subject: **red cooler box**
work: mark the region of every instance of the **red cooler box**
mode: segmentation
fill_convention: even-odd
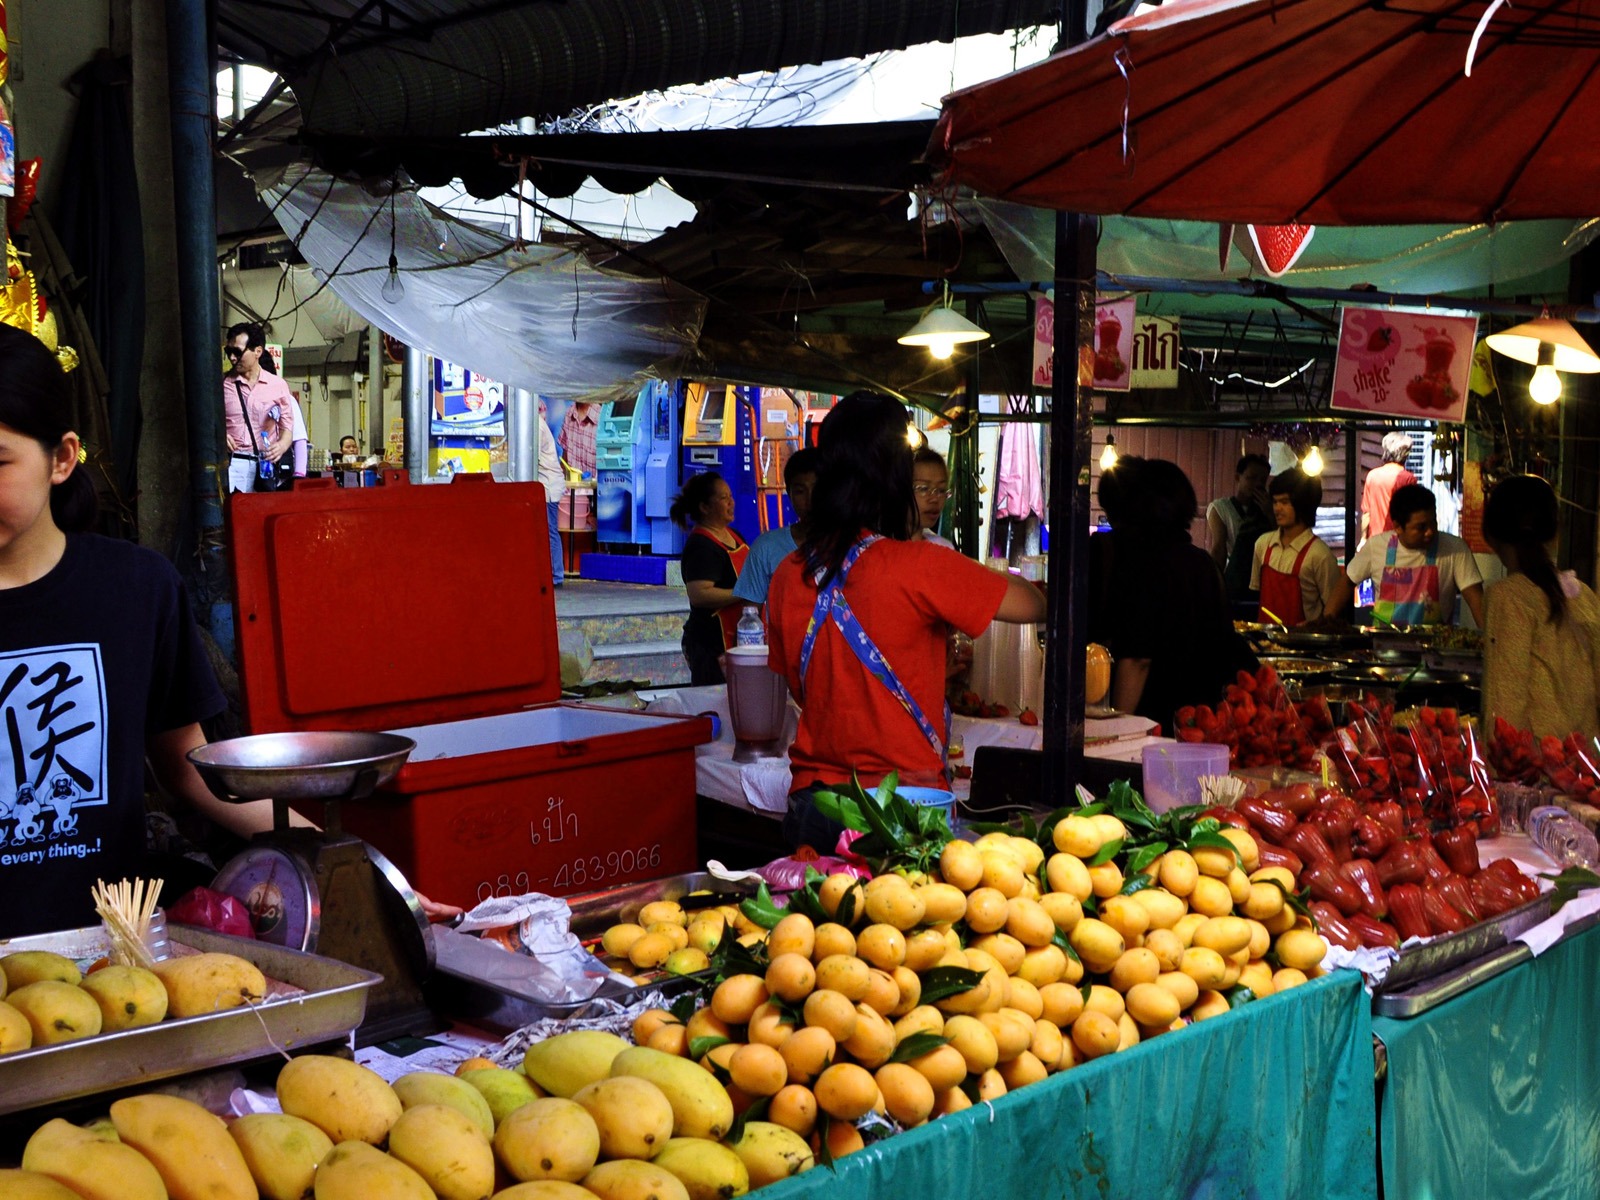
[[[340,490],[329,480],[300,481],[290,493],[234,493],[230,505],[242,685],[250,732],[323,729],[391,730],[415,738],[418,748],[393,783],[368,801],[343,806],[343,824],[394,860],[418,889],[435,899],[468,906],[491,894],[574,893],[696,870],[694,747],[712,739],[709,719],[630,713],[562,701],[544,492],[538,484],[493,483],[488,476],[457,476],[450,485],[411,485],[403,472],[385,472],[383,487]]]

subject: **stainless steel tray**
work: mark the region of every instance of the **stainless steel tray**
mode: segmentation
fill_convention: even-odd
[[[201,951],[221,951],[252,961],[269,978],[301,990],[293,994],[271,997],[258,1005],[202,1016],[164,1021],[157,1025],[0,1056],[0,1115],[271,1055],[280,1047],[288,1049],[345,1037],[363,1021],[369,988],[381,980],[381,976],[332,959],[174,923],[169,928],[170,941]],[[0,955],[26,950],[50,950],[76,960],[99,958],[110,946],[101,927],[0,940]]]
[[[1456,966],[1452,969],[1398,990],[1378,989],[1374,996],[1373,1011],[1375,1015],[1404,1019],[1416,1017],[1533,958],[1532,950],[1524,943],[1511,941],[1486,955]],[[1562,938],[1574,936],[1600,923],[1600,913],[1580,919],[1567,928]],[[1509,935],[1513,937],[1533,923],[1529,921]],[[1533,904],[1549,901],[1548,895]]]
[[[577,1000],[551,999],[551,989],[541,980],[539,963],[524,957],[525,974],[515,979],[483,977],[491,971],[521,957],[481,943],[477,938],[437,926],[433,930],[438,965],[424,986],[428,1002],[435,1011],[493,1031],[510,1032],[548,1017],[577,1017],[612,1003],[627,1003],[638,987],[609,978],[601,982],[590,996]],[[572,912],[571,930],[581,941],[599,937],[610,925],[635,919],[644,905],[657,900],[679,900],[690,892],[705,889],[722,893],[754,894],[754,885],[732,885],[700,871],[567,898]],[[694,986],[693,978],[668,978],[649,985],[670,993]]]
[[[1410,990],[1424,982],[1436,980],[1485,959],[1510,945],[1518,935],[1549,918],[1556,908],[1553,891],[1455,934],[1435,938],[1427,943],[1404,950],[1381,983],[1374,988],[1375,1011],[1381,1011],[1375,1001],[1385,994]]]

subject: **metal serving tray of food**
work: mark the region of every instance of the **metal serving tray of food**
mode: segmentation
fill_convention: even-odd
[[[1386,994],[1407,991],[1421,984],[1436,981],[1486,959],[1513,944],[1516,937],[1549,918],[1556,909],[1555,894],[1550,892],[1455,934],[1437,937],[1425,943],[1403,950],[1383,981],[1374,988],[1375,1011],[1387,1012],[1377,1007],[1376,1001]]]
[[[1405,1019],[1420,1015],[1533,958],[1533,952],[1524,942],[1509,941],[1498,949],[1429,978],[1395,990],[1378,989],[1374,996],[1373,1010],[1376,1015]],[[1562,937],[1570,937],[1594,927],[1600,920],[1600,913],[1576,920],[1564,933]],[[1506,916],[1543,905],[1548,916],[1549,894]],[[1508,936],[1514,937],[1533,923],[1524,922]],[[1464,937],[1473,932],[1469,930],[1456,937]]]
[[[269,980],[269,996],[259,1004],[13,1053],[0,1057],[0,1115],[273,1055],[281,1048],[289,1050],[347,1037],[364,1019],[368,989],[381,980],[381,976],[332,959],[174,923],[168,927],[171,942],[202,952],[225,952],[253,962]],[[0,955],[27,950],[48,950],[86,964],[107,954],[109,941],[100,925],[88,928],[0,940]]]
[[[435,925],[436,969],[424,986],[429,1003],[437,1011],[492,1031],[509,1032],[549,1017],[573,1018],[630,1000],[639,985],[601,976],[591,994],[576,999],[568,997],[568,989],[535,959],[513,953],[473,936]],[[705,872],[691,872],[566,898],[572,911],[571,930],[584,943],[596,939],[611,925],[635,920],[645,905],[658,900],[681,900],[691,892],[708,890],[707,903],[731,902],[754,893],[755,884],[730,884]],[[693,985],[692,981],[669,977],[651,982],[651,986],[670,993]]]

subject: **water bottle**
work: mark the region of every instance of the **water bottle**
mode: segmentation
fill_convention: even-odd
[[[1600,863],[1600,842],[1584,824],[1559,806],[1548,805],[1535,808],[1529,815],[1527,822],[1528,831],[1535,844],[1560,866],[1584,866],[1592,869]]]
[[[736,628],[736,645],[741,646],[763,645],[765,641],[764,627],[757,607],[753,605],[746,605]]]

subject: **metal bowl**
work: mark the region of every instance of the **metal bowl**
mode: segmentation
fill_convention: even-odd
[[[255,735],[214,742],[190,752],[188,757],[214,794],[227,801],[273,800],[292,801],[357,798],[392,780],[416,746],[412,739],[391,733],[352,731],[307,731]]]
[[[1371,645],[1369,636],[1359,631],[1339,632],[1279,628],[1270,631],[1268,635],[1273,643],[1290,648],[1323,651],[1345,648],[1364,647]]]
[[[1290,678],[1328,675],[1342,670],[1341,664],[1319,658],[1283,655],[1277,656],[1260,656],[1260,664],[1271,666],[1281,678]]]

